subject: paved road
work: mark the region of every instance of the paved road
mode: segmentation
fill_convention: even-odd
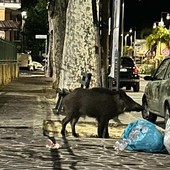
[[[75,138],[70,136],[65,139],[56,134],[55,140],[61,145],[61,148],[51,150],[45,147],[47,141],[47,137],[43,135],[43,121],[47,119],[52,119],[56,117],[53,114],[52,109],[55,105],[55,91],[51,89],[51,79],[42,77],[28,76],[24,75],[10,84],[0,89],[0,113],[1,117],[0,122],[0,131],[1,135],[0,140],[0,170],[15,170],[13,169],[21,170],[44,170],[42,169],[51,170],[57,170],[59,169],[68,170],[72,169],[77,170],[97,170],[95,169],[103,170],[107,169],[122,170],[148,170],[152,169],[157,170],[170,170],[170,154],[159,154],[140,152],[131,152],[127,150],[117,153],[113,146],[120,138],[101,139],[93,137],[85,137]],[[132,116],[125,116],[123,121],[133,121]],[[88,129],[89,132],[93,133],[92,129]]]

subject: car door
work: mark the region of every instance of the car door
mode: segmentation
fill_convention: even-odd
[[[169,60],[169,65],[168,65],[164,79],[163,79],[161,84],[160,86],[159,95],[160,113],[161,116],[166,116],[164,115],[165,113],[165,101],[169,101],[167,102],[170,103],[170,58]]]
[[[158,114],[160,114],[160,109],[161,107],[160,105],[161,101],[160,103],[161,98],[159,98],[163,95],[161,95],[162,91],[161,88],[162,90],[162,85],[166,80],[165,81],[165,76],[168,66],[170,63],[170,59],[167,59],[163,61],[158,68],[155,73],[153,77],[153,79],[150,83],[149,91],[150,97],[148,101],[148,104],[150,108],[151,112]]]

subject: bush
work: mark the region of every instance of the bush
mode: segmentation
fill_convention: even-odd
[[[155,65],[153,64],[141,64],[139,67],[139,73],[144,74],[153,74],[155,70]]]
[[[159,56],[152,59],[145,58],[143,61],[143,65],[142,63],[139,67],[138,65],[139,69],[139,73],[144,74],[153,74],[156,68],[157,68],[164,58],[164,56],[160,56],[162,55]]]

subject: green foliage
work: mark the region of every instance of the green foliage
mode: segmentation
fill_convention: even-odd
[[[154,64],[141,64],[139,67],[139,72],[142,74],[150,74],[151,75],[154,71],[155,69]]]
[[[147,46],[151,49],[156,43],[157,45],[159,41],[160,42],[165,43],[169,48],[170,36],[170,29],[168,30],[167,28],[160,26],[156,27],[153,31],[152,34],[148,35],[146,38],[146,42]]]
[[[155,69],[157,68],[164,58],[165,57],[161,55],[156,58],[152,59],[145,58],[143,61],[143,65],[142,63],[139,67],[138,65],[139,71],[142,75],[143,74],[150,74],[150,75],[154,73]]]
[[[33,57],[34,60],[38,60],[37,61],[42,59],[40,54],[45,52],[45,41],[44,39],[40,40],[41,39],[35,39],[35,35],[47,35],[48,33],[48,14],[47,7],[46,9],[47,4],[46,0],[38,0],[35,6],[30,6],[27,10],[27,18],[25,21],[24,29],[25,28],[24,34],[25,40],[24,39],[25,48],[27,51],[31,51],[31,53]]]

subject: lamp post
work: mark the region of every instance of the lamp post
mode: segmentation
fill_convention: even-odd
[[[123,48],[124,34],[124,0],[122,0],[121,5],[121,56],[123,56]]]
[[[157,26],[158,24],[159,26],[159,21],[157,21],[153,23],[153,28],[154,30]]]
[[[125,49],[124,53],[125,53],[124,55],[126,55],[126,51],[128,51],[126,49],[127,43],[127,39],[129,35],[129,33],[127,33],[124,37],[125,45]]]
[[[22,11],[21,13],[22,19],[22,23],[21,27],[22,35],[21,46],[21,50],[23,53],[24,49],[24,36],[25,28],[24,30],[25,21],[27,18],[27,12],[26,11]]]
[[[161,19],[158,23],[158,26],[162,26],[163,28],[164,24],[164,20],[163,22],[164,14],[166,14],[166,20],[170,20],[170,13],[166,12],[161,12]],[[154,24],[153,28],[156,28],[157,24],[157,22],[154,22]]]
[[[136,27],[131,27],[129,31],[131,34],[133,31],[133,56],[135,60],[136,51],[135,51],[136,37]],[[132,41],[132,40],[131,39],[131,41]],[[132,44],[131,43],[131,45],[132,45]]]
[[[111,70],[109,75],[107,76],[110,77],[110,83],[109,83],[112,89],[112,86],[113,80],[116,80],[116,90],[120,89],[119,88],[119,81],[120,65],[120,57],[119,48],[120,50],[119,41],[119,37],[120,21],[121,2],[120,0],[112,0],[112,15],[111,13],[112,19],[112,39],[111,56]]]

